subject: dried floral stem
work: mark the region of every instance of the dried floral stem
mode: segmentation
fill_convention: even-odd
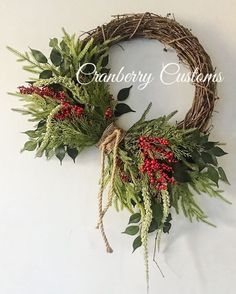
[[[142,189],[142,193],[144,204],[144,209],[145,213],[142,217],[141,237],[142,244],[144,249],[144,256],[146,271],[147,290],[148,292],[149,286],[149,271],[148,252],[148,233],[152,218],[151,200],[149,194],[148,189],[145,185]]]
[[[36,156],[41,156],[49,141],[51,133],[52,123],[53,120],[55,115],[62,109],[62,105],[60,104],[61,105],[57,105],[50,113],[47,119],[46,126],[46,131],[42,142],[36,154]]]

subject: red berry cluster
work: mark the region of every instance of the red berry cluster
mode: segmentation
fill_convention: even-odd
[[[41,88],[32,86],[27,87],[23,86],[19,86],[19,90],[21,94],[28,94],[26,95],[36,94],[42,97],[50,97],[61,102],[62,106],[62,108],[54,117],[55,119],[62,120],[72,115],[74,115],[78,117],[82,116],[84,114],[84,110],[81,106],[73,105],[66,101],[67,96],[66,96],[65,92],[61,91],[56,92],[50,88],[46,86]]]
[[[21,94],[26,94],[30,95],[32,94],[36,94],[42,97],[50,97],[54,99],[62,101],[65,100],[66,96],[65,92],[64,91],[60,91],[56,92],[50,88],[46,86],[41,88],[32,86],[27,87],[23,86],[21,86],[20,85],[19,90]]]
[[[110,119],[113,115],[113,111],[111,107],[109,107],[105,110],[105,114],[104,115],[106,119]]]
[[[166,138],[150,137],[145,137],[141,136],[143,137],[139,137],[138,144],[144,159],[143,158],[143,163],[140,168],[141,173],[146,173],[149,179],[149,183],[158,191],[167,189],[167,184],[169,183],[174,184],[175,182],[173,176],[173,168],[171,165],[172,163],[176,163],[173,152],[169,148],[169,142]]]
[[[62,109],[53,117],[56,119],[60,120],[64,120],[66,118],[70,117],[72,115],[76,115],[74,116],[80,117],[84,114],[84,110],[81,106],[73,105],[72,105],[68,102],[62,102]]]

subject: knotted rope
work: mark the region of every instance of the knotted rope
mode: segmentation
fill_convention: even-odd
[[[107,253],[112,253],[113,251],[110,245],[105,232],[103,222],[103,218],[112,203],[114,188],[114,183],[117,164],[117,158],[118,146],[124,137],[125,131],[119,128],[113,123],[107,127],[97,145],[101,151],[101,175],[99,183],[100,187],[98,195],[98,207],[99,217],[98,222],[96,228],[100,228],[101,234],[103,239],[106,246]],[[103,208],[103,194],[105,186],[104,182],[105,178],[105,156],[111,152],[113,152],[113,167],[112,165],[110,184],[107,200],[107,205]]]

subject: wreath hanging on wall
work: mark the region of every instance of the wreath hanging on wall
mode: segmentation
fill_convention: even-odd
[[[51,53],[49,59],[39,51],[32,48],[29,53],[21,53],[9,47],[7,48],[17,55],[20,61],[28,63],[23,68],[31,73],[35,73],[38,77],[29,81],[15,93],[25,104],[23,109],[14,109],[25,115],[31,115],[30,120],[36,124],[34,129],[24,132],[29,138],[22,150],[35,151],[37,156],[45,155],[49,159],[55,155],[61,162],[67,153],[74,161],[80,152],[87,147],[97,145],[101,151],[101,175],[98,199],[99,213],[98,224],[108,252],[113,252],[105,232],[103,220],[108,209],[113,203],[117,210],[127,208],[131,214],[125,233],[134,237],[133,250],[143,245],[147,279],[148,280],[148,235],[156,231],[155,248],[163,233],[169,233],[172,219],[171,214],[174,209],[178,213],[182,210],[185,216],[191,221],[195,219],[212,225],[196,201],[200,194],[204,194],[225,200],[219,187],[219,180],[228,182],[225,172],[218,164],[217,158],[226,154],[217,142],[209,141],[209,124],[217,97],[215,81],[195,81],[195,94],[192,106],[182,121],[176,124],[170,124],[169,120],[176,112],[151,120],[146,119],[151,103],[147,108],[141,118],[127,132],[116,126],[118,116],[133,111],[124,101],[128,98],[131,87],[121,89],[116,100],[111,94],[107,83],[94,81],[86,84],[89,78],[86,74],[86,69],[89,73],[89,64],[85,69],[82,77],[83,83],[78,82],[77,72],[81,65],[87,63],[95,64],[98,73],[107,73],[108,55],[111,45],[137,38],[156,39],[164,45],[164,50],[168,51],[169,46],[175,50],[181,63],[187,66],[192,73],[196,67],[202,76],[216,73],[210,58],[195,36],[190,31],[171,18],[149,13],[117,16],[110,22],[97,28],[78,38],[69,35],[63,29],[64,35],[60,42],[56,37],[50,40]],[[108,186],[108,195],[106,205],[102,202],[103,192]]]

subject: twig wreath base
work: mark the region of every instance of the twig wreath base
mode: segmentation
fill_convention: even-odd
[[[191,32],[190,30],[184,27],[174,20],[168,17],[164,17],[151,13],[145,13],[143,14],[127,14],[115,16],[112,21],[95,29],[88,32],[89,36],[86,40],[94,37],[94,42],[100,44],[107,40],[115,39],[110,45],[123,41],[127,41],[136,38],[154,39],[159,41],[164,44],[165,48],[169,46],[173,48],[177,53],[179,60],[193,72],[198,67],[203,76],[210,73],[214,74],[214,70],[212,64],[211,59],[197,39]],[[208,124],[211,117],[215,101],[217,99],[216,90],[216,84],[212,80],[210,83],[206,82],[195,84],[196,88],[192,106],[183,121],[179,123],[179,127],[189,128],[196,127],[200,130],[203,131],[207,130]]]
[[[202,193],[225,200],[219,187],[219,181],[228,182],[225,172],[218,162],[218,157],[226,154],[219,146],[220,142],[214,142],[209,139],[209,124],[216,99],[216,81],[199,82],[195,84],[195,94],[192,106],[182,121],[174,125],[168,122],[176,112],[151,120],[146,119],[151,106],[151,102],[140,119],[127,132],[116,126],[117,117],[133,110],[124,101],[128,98],[131,86],[120,90],[115,100],[107,83],[86,83],[88,76],[83,76],[84,84],[79,83],[76,77],[81,64],[94,63],[99,73],[107,70],[109,48],[119,42],[136,38],[154,39],[163,43],[165,51],[170,46],[175,49],[181,62],[193,72],[197,67],[202,75],[213,74],[214,70],[210,58],[197,39],[191,32],[173,19],[150,13],[118,15],[110,22],[97,28],[78,38],[65,32],[61,41],[56,38],[50,40],[51,53],[49,59],[40,51],[33,49],[28,53],[21,53],[11,47],[7,48],[19,57],[18,61],[28,63],[22,68],[37,75],[36,79],[29,80],[26,86],[20,86],[18,91],[12,94],[19,97],[25,104],[22,109],[13,109],[25,115],[29,115],[36,124],[34,128],[25,132],[29,139],[25,144],[23,150],[35,151],[38,157],[44,155],[49,159],[55,156],[62,162],[66,154],[75,160],[80,152],[90,146],[97,146],[101,152],[101,174],[98,198],[98,219],[97,226],[100,230],[108,252],[113,252],[104,229],[104,217],[111,204],[119,211],[125,207],[131,214],[128,225],[124,233],[135,237],[133,244],[133,251],[142,246],[144,250],[144,256],[147,282],[149,281],[148,236],[156,231],[155,246],[153,260],[156,264],[156,246],[160,244],[162,233],[170,233],[173,209],[178,214],[182,212],[191,221],[196,220],[212,225],[204,212],[197,203],[197,196]],[[107,203],[103,205],[103,193],[108,186]]]

